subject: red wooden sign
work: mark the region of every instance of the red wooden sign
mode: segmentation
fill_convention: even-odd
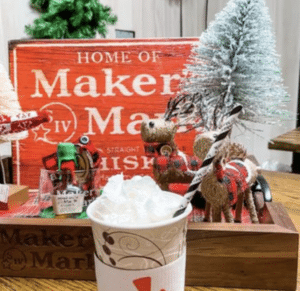
[[[30,131],[28,138],[15,143],[13,148],[14,174],[14,182],[18,184],[27,185],[31,188],[38,188],[40,170],[42,166],[42,158],[56,151],[57,143],[62,142],[72,142],[82,135],[88,135],[95,145],[103,154],[101,166],[101,170],[103,181],[112,175],[123,172],[125,176],[130,177],[136,174],[148,175],[152,173],[151,160],[145,156],[143,143],[140,136],[140,125],[142,120],[161,116],[165,110],[168,100],[178,92],[179,79],[183,76],[185,65],[190,54],[192,45],[198,39],[192,38],[177,38],[173,39],[104,40],[22,41],[15,41],[10,44],[10,70],[11,78],[17,92],[21,106],[24,111],[45,109],[51,111],[51,122],[44,124],[37,128]],[[191,153],[194,134],[185,135],[182,139],[178,133],[176,137],[181,149]]]

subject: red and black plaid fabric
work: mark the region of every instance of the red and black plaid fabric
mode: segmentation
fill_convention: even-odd
[[[145,141],[144,146],[144,148],[146,156],[149,157],[157,157],[161,156],[160,149],[165,145],[170,145],[170,143],[161,143],[157,142],[147,143]],[[174,148],[173,151],[171,154],[174,154],[172,153],[176,152]]]
[[[241,161],[235,161],[237,160],[229,162],[226,165],[224,169],[220,164],[216,165],[216,175],[218,180],[225,185],[229,194],[230,202],[233,206],[237,201],[237,195],[239,191],[243,192],[250,187],[246,180],[249,174],[247,169],[243,162]]]
[[[187,165],[188,169],[192,171],[196,171],[200,168],[202,164],[202,160],[197,157],[198,156],[192,155],[194,156],[186,156],[187,160]]]
[[[153,143],[145,143],[145,152],[148,157],[154,157],[153,165],[155,169],[162,173],[166,171],[171,168],[174,168],[178,170],[183,172],[192,171],[196,171],[202,166],[202,161],[196,156],[186,156],[185,159],[180,155],[178,153],[175,148],[169,156],[165,156],[160,154],[160,149],[164,144],[155,142]]]

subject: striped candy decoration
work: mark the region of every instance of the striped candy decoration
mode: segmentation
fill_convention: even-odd
[[[208,172],[211,164],[219,149],[223,143],[226,137],[231,130],[234,122],[238,116],[242,109],[242,105],[238,105],[231,111],[228,117],[225,121],[219,133],[216,137],[214,142],[206,156],[200,168],[196,173],[185,195],[184,196],[184,200],[179,209],[175,213],[173,216],[174,218],[184,212],[187,206],[192,199],[199,187],[204,177]]]
[[[25,112],[19,113],[13,116],[9,116],[0,114],[0,135],[4,135],[8,134],[21,132],[27,130],[29,130],[40,125],[41,124],[45,122],[49,122],[50,121],[50,117],[49,112],[45,111],[27,111],[29,112]]]

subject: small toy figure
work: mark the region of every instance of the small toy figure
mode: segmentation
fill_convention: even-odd
[[[84,135],[79,138],[73,143],[67,142],[58,143],[57,152],[51,154],[43,158],[42,161],[44,166],[49,172],[49,177],[51,181],[53,193],[63,192],[70,193],[82,193],[84,196],[83,206],[86,206],[99,196],[100,175],[99,175],[101,159],[100,151],[95,146],[89,138],[90,137]]]
[[[77,170],[83,170],[87,171],[90,169],[99,168],[101,161],[101,157],[100,152],[94,145],[90,140],[88,136],[82,136],[73,143],[62,143],[62,152],[58,154],[57,152],[51,154],[47,156],[43,157],[42,161],[45,169],[50,170],[54,170],[52,171],[58,170],[60,162],[58,160],[58,155],[62,155],[60,159],[62,160],[71,158],[70,159],[74,160]],[[70,147],[66,151],[66,153],[64,152],[66,147]]]
[[[141,135],[144,142],[145,152],[148,157],[154,157],[153,168],[153,174],[158,183],[163,190],[168,190],[171,184],[176,183],[180,188],[179,184],[189,184],[192,180],[195,172],[200,168],[202,161],[196,156],[186,156],[183,152],[179,151],[174,141],[174,137],[178,128],[173,122],[160,119],[152,120],[142,122],[141,127]]]

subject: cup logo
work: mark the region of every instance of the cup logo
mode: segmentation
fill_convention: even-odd
[[[104,239],[104,243],[99,242],[102,246],[102,256],[99,254],[103,260],[105,255],[106,257],[105,261],[113,267],[122,267],[126,266],[126,269],[136,269],[138,265],[141,269],[145,269],[163,266],[167,264],[165,256],[162,250],[156,243],[149,239],[141,235],[133,233],[122,231],[116,231],[110,232],[104,231],[102,234],[102,238]],[[166,240],[166,244],[167,244],[169,240]]]
[[[145,278],[140,278],[133,281],[134,286],[136,287],[138,291],[157,291],[151,289],[151,278],[149,277],[143,277]],[[161,289],[158,291],[166,291],[165,289]]]

